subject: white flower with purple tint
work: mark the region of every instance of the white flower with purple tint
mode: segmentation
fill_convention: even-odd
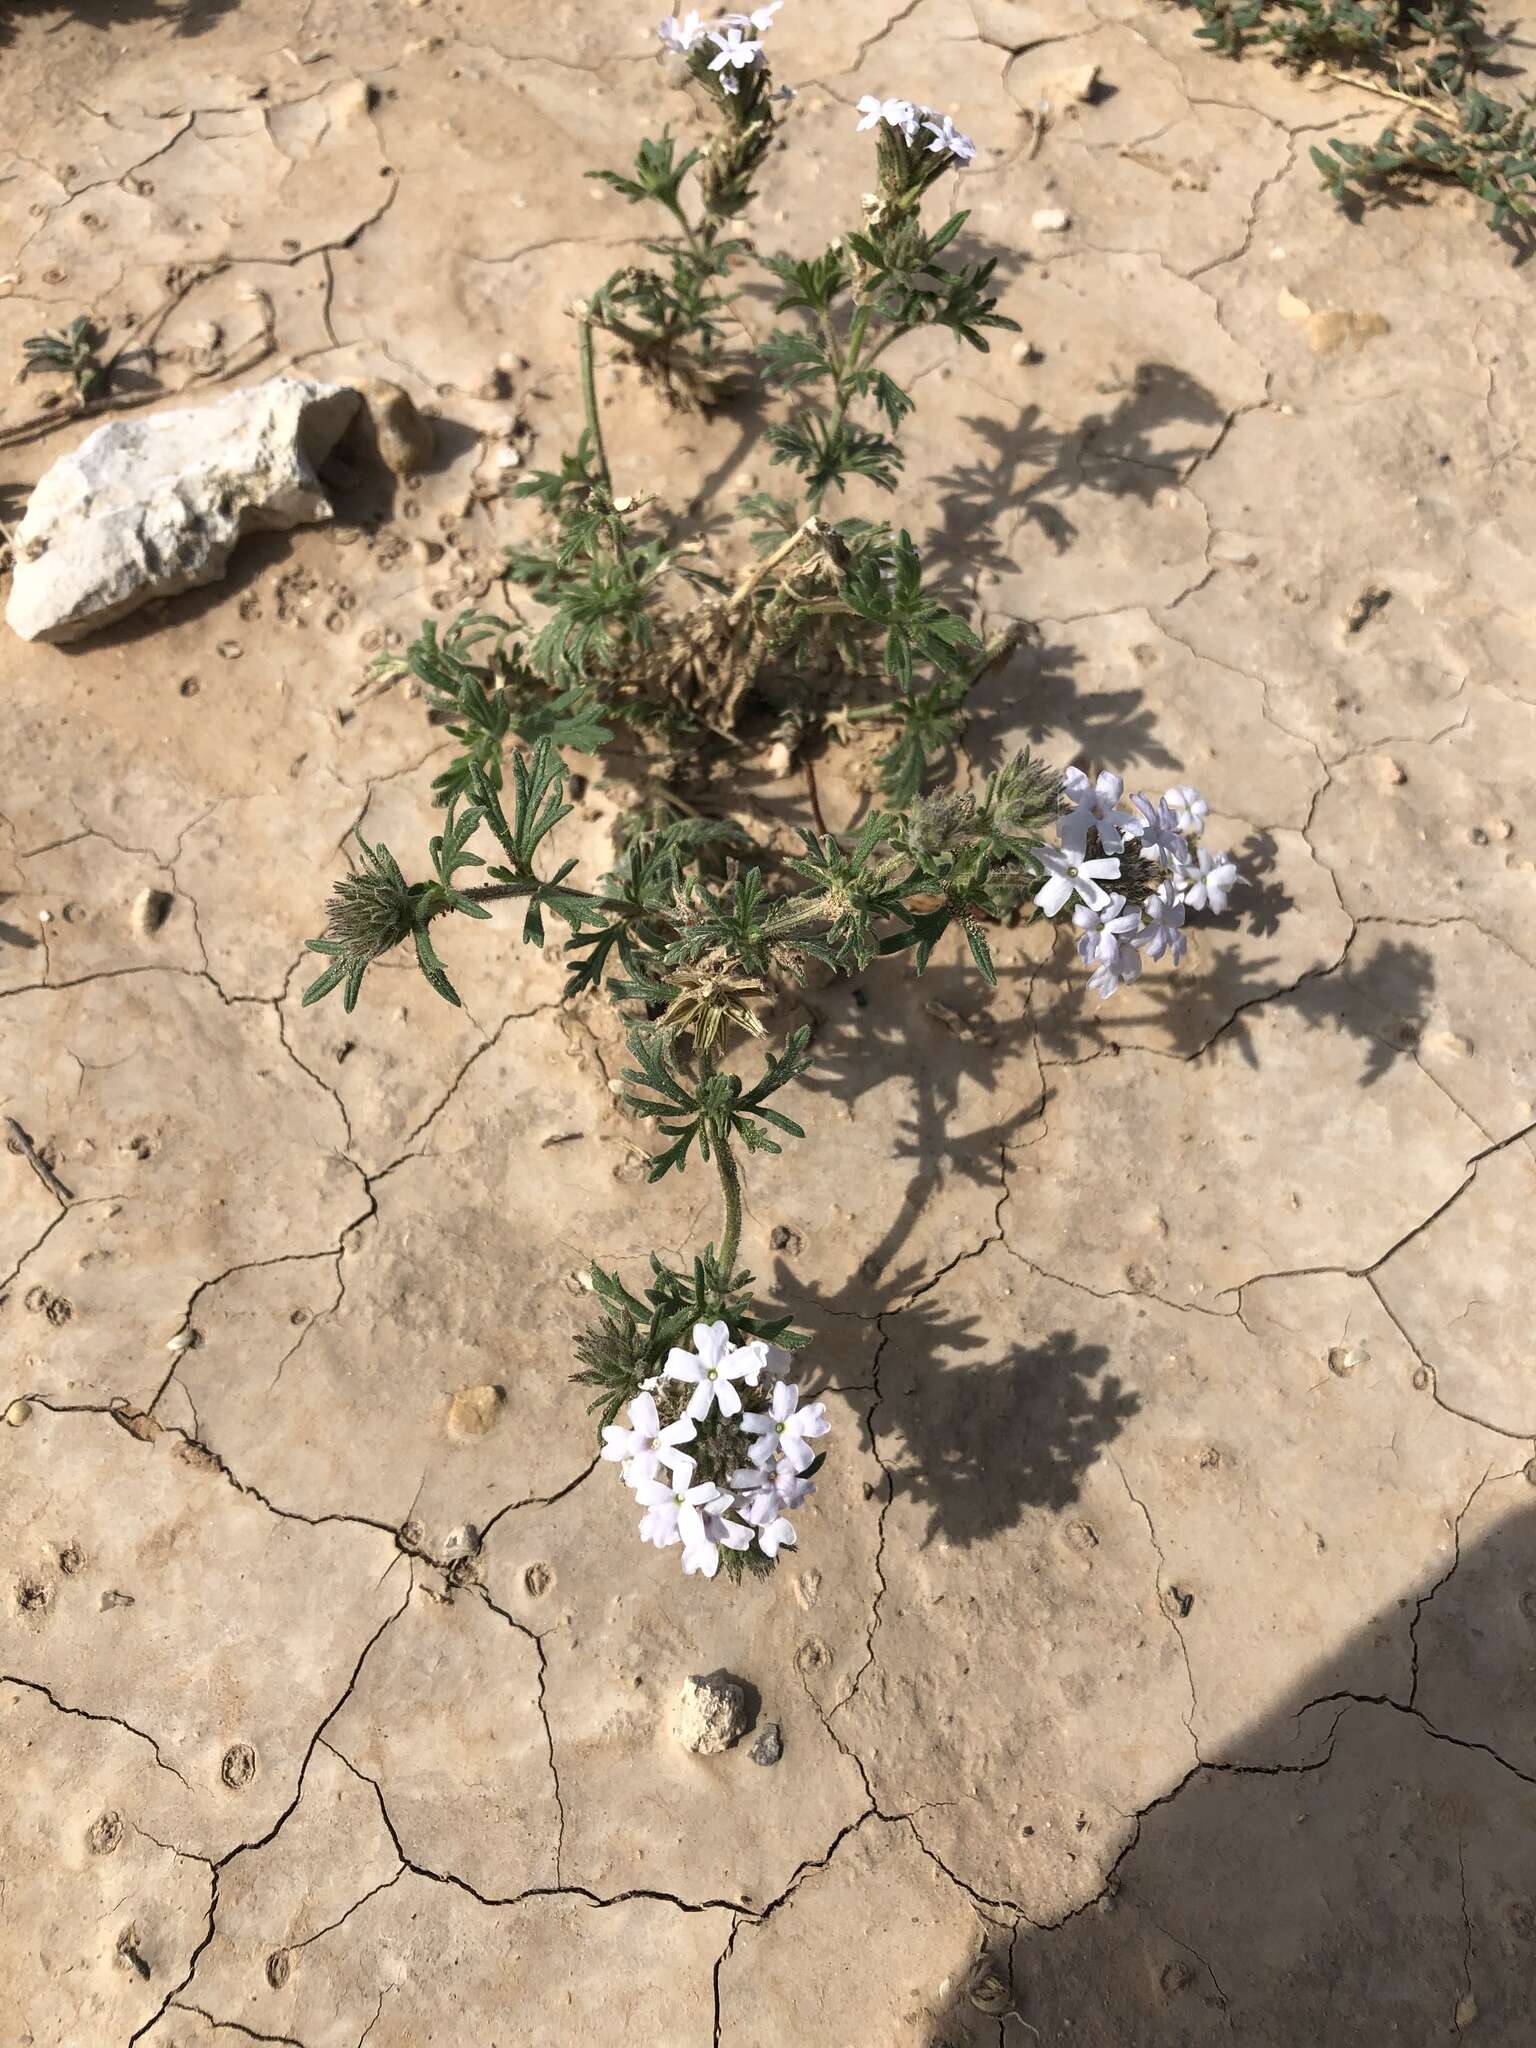
[[[647,1510],[640,1523],[641,1539],[662,1549],[682,1541],[686,1546],[704,1541],[703,1509],[716,1503],[722,1492],[712,1480],[694,1483],[695,1461],[686,1457],[678,1457],[669,1480],[641,1480],[634,1489],[637,1502]]]
[[[1136,824],[1135,814],[1121,806],[1120,800],[1124,789],[1123,777],[1103,770],[1091,784],[1081,770],[1069,769],[1063,777],[1062,786],[1073,808],[1059,821],[1058,835],[1063,846],[1079,852],[1084,849],[1090,831],[1096,832],[1105,853],[1118,853],[1125,832]]]
[[[696,1422],[706,1418],[715,1406],[723,1417],[739,1415],[743,1404],[735,1382],[745,1380],[750,1369],[761,1370],[759,1356],[732,1348],[726,1324],[719,1322],[694,1327],[694,1354],[673,1348],[664,1367],[664,1377],[693,1385],[694,1389],[685,1412]]]
[[[1188,943],[1184,928],[1186,913],[1184,902],[1179,898],[1176,881],[1167,880],[1140,905],[1144,928],[1137,940],[1138,949],[1154,962],[1167,953],[1175,966],[1183,959]]]
[[[1185,864],[1189,858],[1188,845],[1176,816],[1166,797],[1155,801],[1146,795],[1135,795],[1128,799],[1134,821],[1123,828],[1125,836],[1137,838],[1145,858],[1166,867],[1172,868]]]
[[[761,34],[770,29],[783,0],[767,0],[767,4],[762,5],[747,13],[728,13],[722,16],[717,26],[724,28],[735,27],[744,30],[751,28]]]
[[[747,1414],[742,1417],[742,1430],[760,1439],[748,1453],[753,1463],[763,1466],[782,1456],[796,1473],[803,1474],[815,1458],[810,1441],[828,1432],[831,1426],[822,1403],[813,1401],[804,1408],[799,1407],[799,1387],[783,1380],[774,1386],[769,1414]]]
[[[1231,890],[1239,884],[1241,878],[1236,864],[1227,852],[1215,853],[1203,845],[1197,851],[1196,861],[1183,871],[1183,897],[1186,904],[1195,909],[1208,909],[1216,916],[1226,911]]]
[[[718,54],[711,61],[709,68],[712,72],[727,74],[722,80],[729,90],[736,90],[736,80],[730,75],[733,70],[745,70],[754,67],[763,55],[763,47],[760,42],[745,36],[739,26],[728,26],[723,34],[717,29],[708,30],[710,40],[716,45]]]
[[[932,153],[947,151],[962,165],[971,162],[976,154],[976,144],[957,129],[949,116],[930,109],[923,109],[922,126],[935,138],[928,146]]]
[[[1122,865],[1117,857],[1088,858],[1082,853],[1065,852],[1046,847],[1034,849],[1033,856],[1046,878],[1033,899],[1047,917],[1057,915],[1075,895],[1088,905],[1100,905],[1109,899],[1101,881],[1119,879]]]
[[[1165,791],[1163,800],[1173,812],[1177,829],[1188,837],[1198,836],[1202,832],[1210,808],[1206,799],[1190,786],[1175,786]]]
[[[1077,946],[1079,958],[1090,967],[1089,988],[1103,1000],[1116,992],[1121,985],[1137,980],[1142,970],[1142,962],[1134,941],[1141,924],[1139,909],[1127,909],[1124,896],[1111,895],[1102,907],[1079,905],[1073,912],[1074,923],[1082,933]]]
[[[670,15],[662,20],[657,29],[657,35],[668,49],[679,54],[688,54],[703,37],[707,31],[696,9],[681,17]]]
[[[753,1531],[730,1518],[730,1510],[736,1505],[730,1492],[721,1491],[700,1510],[700,1525],[697,1533],[685,1534],[682,1564],[684,1575],[701,1574],[712,1579],[718,1570],[720,1546],[740,1551],[750,1548],[753,1538]]]
[[[674,1465],[678,1462],[678,1446],[695,1440],[696,1426],[686,1414],[663,1428],[652,1393],[643,1391],[628,1406],[629,1428],[611,1423],[602,1429],[603,1447],[600,1455],[607,1461],[621,1462],[626,1483],[658,1478],[663,1464]]]
[[[910,141],[915,139],[919,118],[919,110],[911,101],[899,98],[883,98],[865,94],[857,101],[857,110],[861,117],[857,124],[859,130],[867,130],[882,123],[900,130]]]

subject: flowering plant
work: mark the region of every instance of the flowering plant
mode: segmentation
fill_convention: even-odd
[[[680,1548],[687,1573],[771,1572],[811,1486],[827,1416],[786,1374],[802,1336],[754,1303],[752,1275],[739,1267],[743,1155],[777,1154],[804,1130],[775,1100],[812,1063],[808,1027],[751,1056],[782,996],[811,977],[861,974],[882,958],[909,960],[919,975],[952,930],[987,983],[995,980],[988,930],[1030,912],[1071,921],[1093,991],[1105,998],[1156,960],[1182,958],[1187,909],[1224,910],[1237,868],[1201,843],[1208,806],[1191,788],[1127,799],[1118,775],[1055,770],[1022,752],[973,789],[957,773],[968,691],[1015,647],[1016,630],[986,643],[926,584],[917,545],[885,520],[823,517],[823,500],[854,477],[893,492],[900,477],[899,431],[914,402],[877,361],[915,327],[936,323],[979,350],[1006,320],[987,291],[993,263],[944,260],[967,216],[924,227],[923,195],[976,154],[950,118],[914,100],[866,96],[856,125],[873,132],[878,189],[862,202],[863,224],[808,260],[772,259],[780,313],[804,316],[758,343],[755,362],[786,408],[765,431],[774,459],[798,476],[805,496],[743,500],[760,559],[728,582],[643,499],[615,491],[594,393],[594,333],[603,332],[676,394],[688,346],[709,378],[730,319],[729,270],[749,245],[723,236],[772,137],[774,101],[762,43],[780,0],[746,15],[668,17],[660,34],[720,123],[709,146],[678,157],[670,135],[641,142],[633,179],[600,173],[631,198],[657,201],[678,226],[668,274],[620,272],[576,311],[586,424],[575,451],[519,488],[548,514],[551,545],[512,550],[507,569],[545,608],[544,622],[526,645],[496,616],[470,612],[375,669],[380,685],[414,674],[459,750],[433,786],[444,811],[424,879],[409,882],[389,848],[359,841],[360,865],[335,885],[308,1004],[340,988],[350,1010],[379,955],[408,940],[432,989],[458,1004],[433,927],[521,901],[524,941],[543,946],[550,917],[566,926],[570,1000],[606,993],[624,1017],[633,1062],[620,1084],[629,1110],[657,1127],[651,1182],[701,1159],[719,1176],[722,1228],[682,1269],[654,1254],[641,1292],[594,1264],[589,1277],[599,1316],[576,1344],[604,1447],[636,1494],[645,1541]],[[551,867],[545,843],[569,814],[567,748],[594,755],[632,784],[611,871],[583,887],[571,858]],[[783,772],[801,757],[811,820],[788,855],[760,846],[727,813],[720,782],[743,755],[764,747]],[[842,833],[821,818],[814,751],[883,726],[879,805]],[[695,171],[703,210],[691,220],[681,188]],[[491,867],[472,842],[494,841]]]
[[[1423,6],[1388,4],[1388,0],[1184,0],[1201,17],[1195,38],[1234,60],[1251,48],[1265,50],[1280,64],[1354,86],[1388,101],[1390,118],[1373,141],[1333,139],[1309,152],[1326,191],[1351,210],[1416,180],[1454,181],[1488,205],[1488,223],[1528,252],[1536,222],[1536,94],[1525,92],[1509,102],[1482,90],[1479,79],[1516,75],[1502,56],[1511,29],[1490,30],[1481,0],[1424,0]]]
[[[638,1527],[642,1539],[661,1549],[681,1543],[684,1574],[716,1575],[722,1549],[740,1563],[745,1552],[772,1563],[782,1547],[797,1544],[796,1530],[786,1517],[814,1492],[813,1475],[823,1459],[810,1445],[831,1428],[822,1402],[801,1403],[799,1387],[784,1377],[790,1354],[759,1339],[732,1346],[725,1322],[694,1326],[692,1351],[672,1348],[661,1375],[648,1377],[628,1407],[628,1426],[604,1425],[602,1458],[620,1463],[623,1478],[646,1511]],[[745,1405],[766,1395],[766,1408]]]

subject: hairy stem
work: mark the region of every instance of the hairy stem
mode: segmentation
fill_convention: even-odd
[[[591,438],[599,478],[605,490],[611,495],[612,480],[603,440],[595,384],[593,330],[593,322],[589,311],[583,311],[578,322],[578,344],[582,393],[587,427]]]
[[[727,1137],[721,1131],[714,1134],[713,1151],[721,1183],[724,1208],[724,1221],[720,1255],[720,1268],[728,1285],[738,1255],[742,1217],[742,1196],[740,1174]]]

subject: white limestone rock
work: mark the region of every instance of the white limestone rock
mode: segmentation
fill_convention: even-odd
[[[703,1676],[692,1676],[683,1683],[674,1711],[673,1732],[683,1748],[697,1755],[717,1755],[731,1748],[747,1730],[750,1724],[744,1685],[722,1670]]]
[[[354,390],[298,378],[279,378],[231,393],[211,405],[109,421],[51,467],[37,484],[15,537],[15,565],[6,621],[25,640],[69,641],[106,625],[146,603],[217,580],[242,533],[326,520],[332,513],[315,472],[353,418],[361,400]]]

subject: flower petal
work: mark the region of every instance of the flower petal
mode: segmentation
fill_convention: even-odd
[[[709,1325],[699,1324],[694,1326],[693,1333],[694,1348],[704,1368],[718,1367],[730,1348],[729,1330],[722,1320]]]

